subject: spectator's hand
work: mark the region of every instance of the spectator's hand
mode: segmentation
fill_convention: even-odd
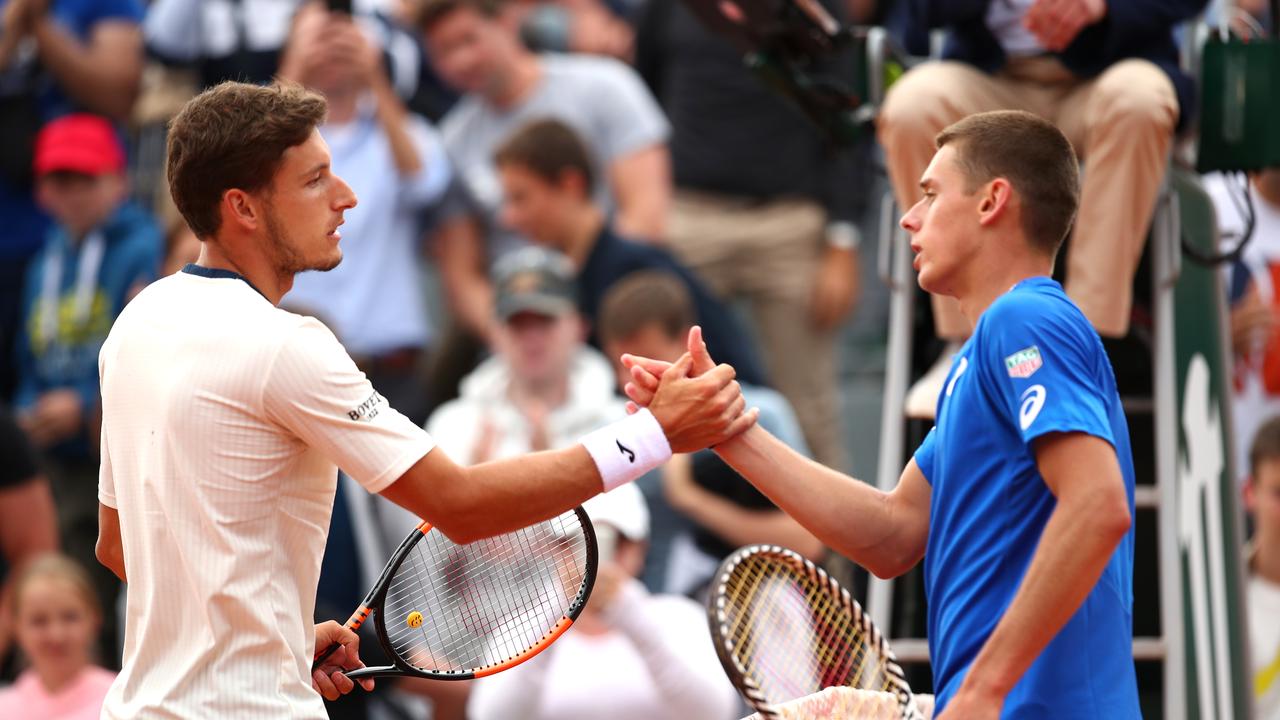
[[[471,452],[470,465],[480,464],[495,459],[498,436],[497,429],[490,415],[486,413],[481,417],[478,436]]]
[[[33,444],[40,448],[47,448],[77,434],[83,426],[84,418],[84,411],[79,394],[73,390],[60,389],[47,392],[39,397],[35,405],[30,412],[19,418],[19,422]]]
[[[372,42],[351,18],[334,17],[329,22],[330,31],[326,38],[330,52],[335,62],[348,63],[356,69],[363,86],[367,88],[386,78],[381,50]]]
[[[354,689],[356,683],[344,675],[343,671],[365,667],[358,654],[359,638],[356,633],[334,621],[328,621],[315,625],[315,648],[317,653],[323,652],[333,643],[340,643],[341,647],[336,651],[318,668],[312,674],[313,688],[327,700],[335,700]],[[366,691],[372,691],[374,684],[373,678],[363,678],[358,681]]]
[[[547,421],[552,409],[542,399],[530,399],[522,403],[520,409],[529,425],[530,431],[530,450],[535,452],[551,449],[551,444],[547,427]]]
[[[1230,311],[1231,338],[1234,355],[1238,358],[1247,358],[1266,345],[1276,329],[1276,318],[1272,309],[1262,302],[1254,284],[1250,283],[1241,299],[1234,304]]]
[[[829,247],[817,274],[811,304],[811,320],[819,330],[828,331],[836,327],[848,314],[856,302],[859,293],[860,277],[858,250]]]
[[[329,28],[330,20],[328,11],[322,6],[316,3],[306,3],[298,11],[294,19],[293,27],[282,54],[279,71],[280,77],[305,85],[309,85],[313,77],[323,66],[329,56],[329,52],[324,38]]]
[[[1082,29],[1101,20],[1106,14],[1106,0],[1037,0],[1024,17],[1024,25],[1040,42],[1050,52],[1060,52],[1072,43]]]

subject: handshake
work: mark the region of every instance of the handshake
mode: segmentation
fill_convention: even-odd
[[[709,354],[699,326],[690,329],[687,352],[674,363],[626,354],[620,358],[632,377],[623,390],[629,399],[627,406],[629,414],[647,407],[661,426],[674,453],[688,453],[721,444],[750,429],[758,419],[759,411],[755,408],[748,409],[733,367],[726,364],[716,365]]]

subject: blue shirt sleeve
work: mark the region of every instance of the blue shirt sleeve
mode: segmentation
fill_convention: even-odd
[[[1029,445],[1036,437],[1055,432],[1082,432],[1099,437],[1115,445],[1106,402],[1114,384],[1099,340],[1083,315],[1063,298],[1027,293],[1018,293],[1004,297],[984,324],[985,373],[992,377],[1011,420],[1020,431],[1023,441]]]
[[[935,467],[936,427],[930,430],[915,452],[914,457],[917,465],[920,469],[925,478],[931,485]]]

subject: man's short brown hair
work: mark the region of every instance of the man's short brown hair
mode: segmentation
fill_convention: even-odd
[[[957,160],[968,181],[965,192],[972,193],[981,185],[998,177],[1006,179],[1021,198],[1021,216],[1024,233],[1033,247],[1049,255],[1055,255],[1071,228],[1079,204],[1080,184],[1078,161],[1070,143],[1063,133],[1051,123],[1033,114],[1021,111],[997,111],[972,115],[945,128],[936,138],[937,149],[950,145],[954,148]]]
[[[595,179],[591,154],[577,132],[561,121],[552,119],[543,119],[531,122],[518,129],[503,142],[495,153],[495,162],[498,166],[515,165],[525,168],[549,183],[558,184],[566,172],[577,172],[582,176],[587,197],[592,196]]]
[[[1280,460],[1280,415],[1271,418],[1261,425],[1255,434],[1250,447],[1249,458],[1249,468],[1250,482],[1256,482],[1258,473],[1262,464],[1269,461]]]
[[[613,285],[603,297],[597,317],[598,334],[602,343],[631,338],[643,329],[656,324],[668,338],[681,338],[695,321],[694,303],[690,292],[684,282],[675,273],[658,270],[643,270],[630,273]]]
[[[195,235],[203,240],[215,235],[220,226],[220,204],[225,191],[232,189],[254,192],[270,185],[288,148],[302,144],[325,118],[327,105],[323,97],[290,83],[280,83],[267,87],[233,82],[225,82],[203,92],[188,102],[170,123],[167,148],[167,178],[175,205]]]
[[[419,0],[413,8],[411,17],[413,26],[424,32],[428,32],[443,19],[456,11],[464,9],[470,9],[487,18],[494,18],[499,17],[508,0]]]

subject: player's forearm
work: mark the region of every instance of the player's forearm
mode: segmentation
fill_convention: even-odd
[[[1060,497],[1056,508],[1051,515],[1026,575],[1007,611],[973,663],[963,684],[996,698],[1005,697],[1047,645],[1078,609],[1092,590],[1129,527],[1128,511],[1118,512],[1112,499],[1103,494],[1077,492],[1069,497]]]
[[[429,453],[410,469],[405,477],[383,490],[384,496],[425,519],[456,543],[462,544],[518,529],[557,516],[602,491],[602,480],[593,460],[581,444],[570,448],[531,454],[465,467],[457,465],[438,448]]]
[[[718,454],[778,506],[823,543],[879,575],[898,574],[901,558],[910,554],[910,548],[903,547],[889,495],[867,484],[821,465],[799,454],[757,425],[735,439],[715,447]]]

